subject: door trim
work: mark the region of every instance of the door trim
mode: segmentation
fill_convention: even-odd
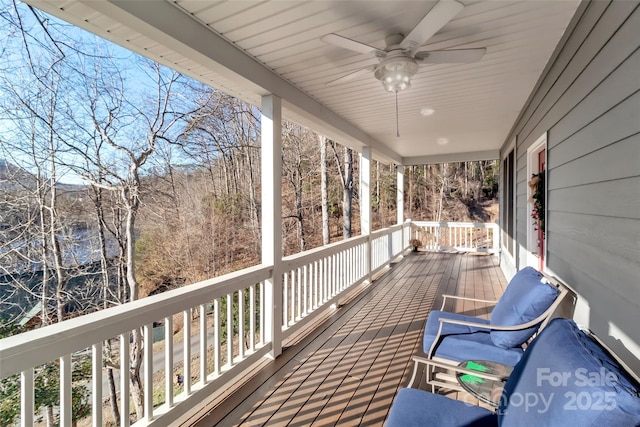
[[[527,265],[537,268],[540,267],[539,263],[540,261],[538,253],[538,233],[531,217],[533,210],[533,203],[529,202],[530,191],[527,185],[527,243],[526,247],[527,255]],[[527,183],[532,175],[540,172],[539,167],[539,154],[542,150],[546,150],[546,155],[548,159],[547,138],[547,132],[544,132],[527,150]],[[543,244],[543,256],[544,262],[543,269],[546,269],[547,259],[547,251],[546,232]],[[545,179],[545,193],[547,193],[548,179]],[[545,224],[546,220],[547,210],[545,206]],[[547,159],[544,163],[547,164]]]

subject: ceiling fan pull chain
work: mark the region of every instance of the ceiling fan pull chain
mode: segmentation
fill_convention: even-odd
[[[400,137],[399,128],[399,122],[398,103],[398,92],[396,89],[395,93],[395,97],[396,115],[396,119],[397,135],[398,139]]]

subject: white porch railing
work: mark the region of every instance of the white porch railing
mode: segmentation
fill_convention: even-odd
[[[371,236],[372,260],[371,259],[372,266],[371,268],[374,273],[386,266],[393,257],[409,246],[410,233],[404,232],[401,226],[395,226],[390,228],[378,231],[374,231]]]
[[[61,426],[72,426],[72,387],[79,385],[91,391],[92,424],[100,427],[103,423],[105,343],[110,343],[112,361],[118,364],[120,425],[129,426],[130,398],[130,361],[128,355],[131,346],[142,345],[143,353],[141,375],[144,386],[144,417],[134,425],[170,425],[192,409],[221,392],[240,378],[245,370],[269,353],[273,345],[266,338],[274,335],[265,330],[266,317],[274,314],[264,304],[268,281],[275,270],[283,272],[283,298],[274,308],[282,311],[282,336],[285,340],[338,300],[345,291],[369,278],[409,246],[410,222],[285,258],[276,266],[257,266],[122,305],[0,340],[0,380],[18,375],[21,392],[21,425],[30,426],[35,422],[34,384],[41,366],[51,362],[59,366],[60,386],[59,416]],[[91,357],[92,378],[77,380],[72,375],[73,365],[82,357]],[[153,323],[163,323],[165,330],[164,350],[157,352],[153,350]],[[183,339],[174,337],[174,319],[182,320]],[[174,379],[178,374],[183,378],[178,388]]]
[[[222,387],[239,372],[266,354],[271,346],[263,339],[264,308],[262,304],[265,280],[269,278],[273,269],[269,266],[256,266],[244,270],[80,317],[0,340],[0,379],[19,373],[21,377],[21,424],[30,426],[34,420],[34,374],[42,364],[59,361],[60,371],[60,398],[59,413],[61,426],[72,426],[71,389],[78,384],[72,381],[72,366],[82,355],[91,354],[93,376],[85,381],[92,394],[93,426],[102,426],[103,387],[104,342],[114,342],[112,359],[118,362],[120,426],[129,426],[130,391],[129,387],[130,369],[128,353],[131,346],[136,344],[136,335],[141,334],[143,353],[142,379],[144,384],[145,408],[144,420],[138,420],[144,425],[155,419],[162,425],[168,425],[186,412],[195,402]],[[163,322],[165,328],[164,357],[160,357],[160,366],[153,366],[158,357],[153,353],[152,330],[154,322]],[[175,344],[182,347],[180,360],[174,360],[174,318],[183,320],[183,340]],[[164,368],[162,385],[153,384],[154,371]],[[182,376],[182,392],[174,396],[176,388],[174,378],[177,373]],[[163,405],[153,401],[154,394],[165,392]],[[191,335],[192,325],[199,327],[199,335]],[[248,299],[248,310],[244,309]]]
[[[313,313],[317,313],[319,309],[335,303],[344,291],[364,281],[387,265],[409,245],[410,233],[410,222],[373,232],[370,236],[360,236],[287,257],[283,259],[283,338],[287,338],[304,326],[315,317]]]
[[[454,250],[466,252],[478,252],[497,253],[499,250],[499,226],[495,223],[448,222],[440,222],[414,221],[412,229],[413,238],[421,241],[423,247],[429,250]]]

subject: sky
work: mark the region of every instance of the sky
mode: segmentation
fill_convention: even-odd
[[[32,172],[35,168],[34,160],[16,150],[7,148],[22,142],[16,132],[21,122],[24,136],[24,121],[16,121],[16,116],[23,116],[24,108],[20,109],[11,93],[10,87],[26,88],[18,91],[22,95],[28,94],[35,97],[32,91],[37,83],[29,69],[29,59],[48,65],[52,63],[51,57],[60,58],[60,53],[51,39],[56,39],[65,50],[65,61],[86,70],[102,66],[96,56],[110,57],[108,66],[121,73],[113,81],[117,84],[122,82],[122,89],[133,108],[143,108],[154,91],[155,82],[149,77],[149,61],[121,47],[39,11],[39,21],[26,4],[16,2],[17,14],[12,1],[0,0],[0,156]],[[78,90],[78,83],[69,81],[66,75],[61,84],[66,109],[77,117],[83,108],[88,108],[87,98]],[[118,138],[140,139],[141,122],[131,115],[128,121],[121,118]],[[87,184],[84,179],[67,167],[60,166],[57,171],[60,183]],[[78,162],[70,153],[62,156],[65,162],[72,164]],[[24,38],[16,25],[18,14],[26,32]],[[101,80],[107,80],[115,74],[102,69]],[[90,55],[75,55],[74,46],[80,50]],[[68,128],[70,123],[61,122],[59,129]],[[77,133],[77,129],[66,129],[67,134]],[[104,106],[102,116],[108,116]],[[36,99],[36,104],[43,99]],[[104,85],[113,84],[108,81]]]

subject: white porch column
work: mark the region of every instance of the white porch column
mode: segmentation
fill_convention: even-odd
[[[271,355],[274,359],[282,353],[282,278],[281,272],[282,250],[282,192],[281,183],[282,175],[281,138],[281,99],[274,95],[262,96],[261,141],[261,171],[262,199],[261,213],[262,225],[262,264],[274,266],[271,279],[267,281],[265,292],[265,332],[269,335],[272,346]]]
[[[397,169],[397,224],[403,224],[404,220],[404,166],[398,164]]]
[[[405,234],[404,219],[404,165],[397,165],[397,190],[396,194],[397,204],[397,224],[402,225],[401,232],[401,252],[405,247],[405,241],[408,240]]]
[[[371,147],[364,147],[360,156],[360,206],[361,228],[361,234],[369,236],[367,242],[366,270],[368,275],[368,281],[371,282],[372,262],[371,228],[371,174],[372,152]]]

